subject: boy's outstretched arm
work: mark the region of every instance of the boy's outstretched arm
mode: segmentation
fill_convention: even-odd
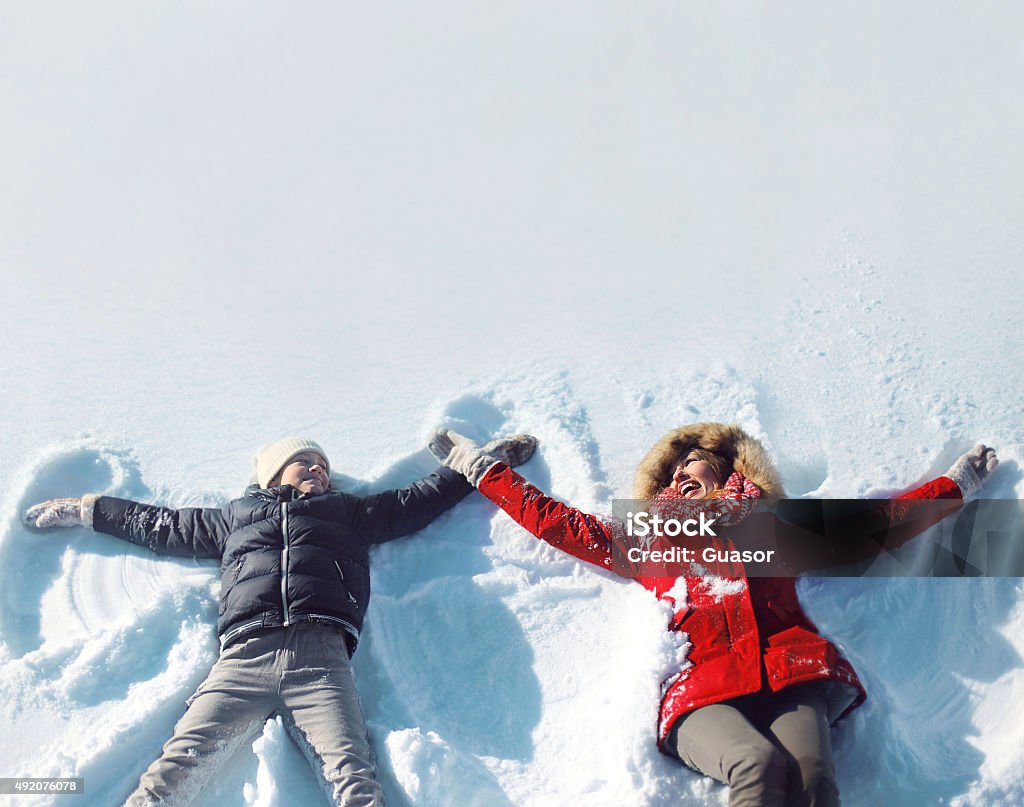
[[[442,468],[402,489],[387,491],[360,499],[353,513],[353,526],[375,544],[411,534],[423,528],[470,493],[475,488],[464,474],[450,467]],[[510,464],[520,464],[528,460],[537,444],[536,439],[528,435],[517,435],[513,437],[499,439],[487,444],[494,454]],[[437,457],[440,450],[446,455],[454,447],[449,444],[438,450],[436,434],[428,447]]]
[[[229,521],[224,510],[209,508],[192,508],[170,509],[112,497],[89,494],[80,498],[63,498],[46,501],[30,507],[25,514],[25,523],[31,528],[87,527],[149,549],[159,554],[199,558],[220,558],[224,543],[230,532]]]
[[[474,489],[463,476],[447,468],[440,468],[433,473],[401,489],[390,490],[360,498],[353,502],[347,519],[353,528],[372,543],[381,543],[402,537],[419,531],[468,495]]]

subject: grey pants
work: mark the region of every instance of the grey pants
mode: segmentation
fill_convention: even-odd
[[[687,765],[729,785],[729,807],[838,807],[839,803],[827,717],[826,684],[812,683],[792,686],[772,695],[760,693],[697,709],[680,720],[668,737],[667,746]]]
[[[379,807],[383,802],[345,644],[344,634],[335,628],[303,622],[286,628],[271,629],[226,647],[208,677],[188,702],[188,708],[160,756],[143,775],[137,789],[127,800],[128,807],[158,804],[188,804],[227,758],[258,731],[273,713],[283,714],[291,733],[323,778],[332,803],[349,807]]]

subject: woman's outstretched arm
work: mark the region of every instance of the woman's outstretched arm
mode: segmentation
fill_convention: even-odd
[[[579,559],[611,570],[615,551],[615,532],[609,523],[600,518],[569,506],[547,495],[509,467],[519,457],[514,454],[528,449],[531,454],[537,441],[527,436],[520,436],[479,446],[469,439],[450,430],[437,433],[429,444],[430,450],[446,465],[464,474],[480,493],[493,502],[532,534],[549,544]],[[511,450],[514,456],[505,456]]]
[[[965,499],[978,491],[991,475],[998,463],[994,450],[981,444],[961,456],[946,473],[890,500],[817,500],[801,499],[780,501],[777,510],[776,540],[794,572],[816,570],[869,560],[882,552],[896,549],[960,509]]]
[[[614,531],[605,520],[567,505],[545,494],[502,462],[491,467],[483,476],[477,486],[479,491],[503,510],[528,531],[545,542],[579,559],[611,570],[615,546]]]

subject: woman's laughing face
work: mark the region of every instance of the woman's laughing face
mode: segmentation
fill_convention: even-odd
[[[709,498],[722,484],[709,463],[698,456],[696,452],[691,451],[674,469],[669,487],[684,497],[690,499],[698,499]]]

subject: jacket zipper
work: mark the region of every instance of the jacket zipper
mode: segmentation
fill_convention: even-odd
[[[287,502],[282,502],[281,506],[282,520],[282,529],[283,545],[281,553],[281,595],[283,610],[283,626],[287,628],[290,624],[289,604],[287,594],[287,571],[289,547],[289,532],[288,511]]]

